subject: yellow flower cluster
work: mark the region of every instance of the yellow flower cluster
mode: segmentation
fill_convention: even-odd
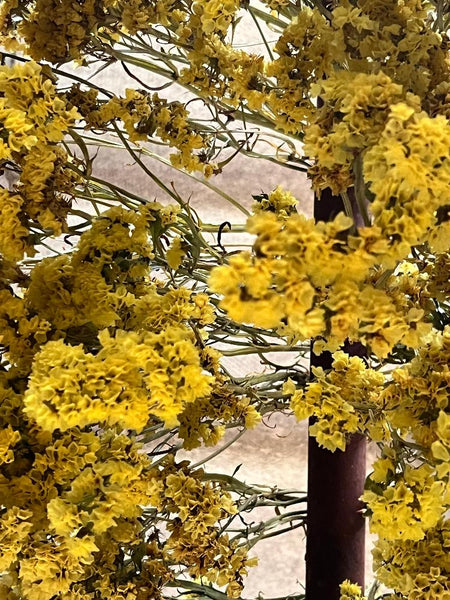
[[[211,290],[225,295],[220,305],[237,321],[254,322],[263,327],[275,327],[281,325],[282,318],[289,314],[288,324],[292,330],[306,338],[320,333],[324,327],[324,312],[312,305],[316,294],[314,284],[329,284],[337,277],[333,259],[339,257],[340,263],[343,255],[339,250],[340,242],[335,238],[339,232],[348,230],[351,221],[341,214],[332,225],[323,223],[316,225],[302,215],[294,214],[286,219],[279,219],[273,213],[261,213],[251,218],[247,224],[247,231],[258,234],[254,246],[254,257],[249,253],[241,253],[231,258],[228,266],[218,267],[212,271],[209,283]],[[296,272],[289,273],[290,268]]]
[[[94,52],[95,45],[109,43],[123,32],[134,34],[142,32],[155,34],[156,26],[166,26],[170,32],[169,39],[185,51],[190,65],[181,72],[181,81],[194,86],[203,93],[224,99],[233,107],[244,101],[251,109],[262,110],[265,117],[287,133],[296,134],[302,132],[316,111],[310,97],[318,91],[313,88],[325,76],[332,76],[336,66],[350,67],[352,72],[375,73],[380,69],[404,88],[422,97],[428,110],[445,102],[448,67],[445,42],[427,24],[428,12],[415,0],[399,3],[395,0],[385,0],[374,7],[364,0],[354,4],[341,0],[327,19],[317,10],[302,9],[286,24],[272,49],[279,57],[267,61],[257,56],[233,48],[224,40],[242,7],[237,0],[196,2],[191,0],[177,3],[167,0],[149,3],[143,0],[91,0],[80,5],[69,0],[59,4],[52,0],[6,2],[0,17],[4,39],[14,36],[24,40],[30,54],[37,59],[45,58],[56,64]],[[279,1],[270,4],[276,11],[288,3]],[[17,2],[21,9],[19,16],[11,17]]]
[[[337,6],[332,13],[332,26],[336,31],[343,30],[348,64],[351,71],[375,72],[380,69],[407,90],[417,94],[428,102],[433,96],[438,85],[448,79],[449,66],[446,43],[440,35],[429,26],[429,6],[415,0],[407,0],[400,2],[396,0],[381,0],[375,3],[365,0],[352,3],[347,0],[340,0]]]
[[[386,357],[396,344],[401,343],[417,348],[421,338],[432,326],[425,322],[425,312],[414,306],[394,289],[377,288],[373,280],[377,272],[370,271],[375,265],[389,257],[388,242],[381,236],[379,227],[360,228],[357,235],[350,235],[351,220],[340,213],[333,222],[317,224],[301,215],[293,214],[286,218],[269,213],[262,213],[249,218],[246,230],[257,235],[252,253],[241,253],[231,258],[228,265],[217,267],[212,271],[209,283],[211,290],[223,294],[220,306],[226,310],[235,321],[254,323],[262,327],[278,327],[279,332],[302,339],[323,335],[325,342],[316,343],[315,351],[325,348],[336,350],[347,338],[362,340],[378,357]]]
[[[238,106],[242,97],[241,90],[249,90],[250,97],[254,97],[257,106],[261,106],[260,93],[254,89],[250,90],[250,82],[256,82],[259,77],[263,63],[261,58],[236,49],[225,41],[226,36],[230,27],[235,21],[240,5],[239,0],[227,0],[223,2],[216,0],[192,1],[191,11],[188,11],[184,20],[174,32],[176,36],[178,44],[186,49],[188,66],[181,69],[180,80],[183,84],[193,86],[205,95],[221,99],[227,97],[231,106]]]
[[[160,237],[178,225],[178,208],[151,203],[133,211],[115,207],[98,217],[82,235],[72,254],[42,259],[28,276],[7,259],[0,259],[1,345],[11,365],[0,374],[0,492],[1,594],[33,600],[49,600],[56,595],[62,600],[94,600],[97,593],[126,600],[160,600],[162,587],[173,578],[173,566],[226,586],[230,597],[240,596],[242,579],[251,563],[245,550],[220,532],[219,521],[237,512],[231,498],[216,485],[202,482],[202,472],[191,475],[186,465],[181,468],[173,464],[163,472],[152,465],[132,435],[146,428],[180,427],[187,447],[216,441],[225,421],[240,420],[255,424],[260,418],[247,399],[235,395],[220,371],[218,353],[200,342],[207,337],[203,329],[214,322],[215,316],[207,295],[183,288],[173,289],[150,280],[150,264],[156,251],[164,255]],[[172,531],[159,531],[160,512],[174,516]],[[142,524],[152,522],[153,538]],[[10,283],[19,284],[19,293]]]
[[[154,33],[159,26],[168,27],[174,40],[187,51],[190,65],[180,73],[180,80],[187,84],[195,83],[196,87],[223,92],[229,87],[229,96],[233,105],[238,105],[241,98],[247,98],[258,106],[262,104],[260,91],[255,94],[254,83],[261,75],[263,61],[257,56],[248,56],[244,51],[236,51],[223,41],[241,5],[238,0],[228,0],[222,3],[217,0],[175,2],[171,0],[159,0],[155,3],[144,0],[90,0],[81,4],[72,0],[57,2],[53,0],[17,0],[17,2],[7,2],[0,10],[0,40],[6,46],[12,48],[20,42],[30,56],[37,60],[45,59],[53,63],[59,64],[74,59],[80,59],[102,45],[109,45],[123,34]],[[203,165],[207,161],[202,152],[197,159],[188,156],[193,149],[200,149],[199,140],[206,137],[186,130],[182,107],[171,107],[175,113],[169,137],[172,143],[175,139],[183,148],[182,152],[174,157],[175,165],[190,169],[205,170],[206,176],[212,173],[214,165]],[[225,87],[216,81],[217,64],[227,72],[228,83]],[[162,121],[166,114],[161,114],[160,125],[163,131],[167,124]],[[129,120],[123,107],[120,116]],[[143,127],[149,127],[154,130],[152,122]],[[133,137],[138,137],[139,132],[133,131]],[[133,112],[134,108],[127,107],[129,112]],[[21,11],[15,11],[18,4]]]
[[[0,463],[5,464],[10,463],[14,461],[14,453],[13,448],[20,440],[20,434],[16,431],[12,429],[11,425],[8,425],[6,428],[0,431]]]
[[[263,3],[267,5],[272,11],[278,11],[288,6],[289,6],[289,0],[263,0]]]
[[[424,538],[418,541],[408,540],[398,540],[394,542],[383,539],[378,540],[373,551],[374,563],[378,579],[385,585],[396,590],[406,598],[410,598],[414,600],[427,600],[431,598],[442,599],[450,597],[450,522],[446,520],[438,523],[437,527],[427,530]]]
[[[343,35],[338,31],[333,31],[326,18],[316,10],[302,8],[283,30],[274,47],[274,52],[279,56],[266,65],[266,74],[274,80],[274,84],[268,95],[267,103],[273,121],[277,128],[288,134],[298,134],[303,132],[306,123],[310,121],[315,111],[309,88],[325,74],[333,70],[334,63],[345,61]]]
[[[432,331],[411,362],[387,375],[367,367],[362,359],[348,356],[342,351],[334,353],[331,371],[327,372],[320,368],[313,369],[314,379],[303,389],[296,390],[293,381],[287,381],[282,392],[291,396],[291,406],[297,418],[316,417],[309,432],[316,437],[319,444],[333,451],[338,448],[343,450],[349,434],[356,432],[365,434],[382,448],[382,454],[373,465],[373,471],[367,479],[362,499],[366,502],[371,531],[379,536],[374,552],[374,565],[378,579],[401,595],[392,597],[424,599],[439,596],[427,595],[431,590],[445,597],[449,590],[449,564],[446,560],[450,541],[446,516],[450,503],[450,421],[448,395],[449,373],[449,326],[441,332]],[[358,591],[350,589],[343,593],[345,598]],[[406,277],[402,285],[407,286]]]
[[[439,253],[449,249],[448,222],[439,223],[439,212],[447,203],[445,191],[449,184],[449,163],[446,151],[450,142],[450,125],[444,116],[429,117],[420,110],[419,99],[407,94],[407,102],[401,102],[402,88],[383,74],[354,74],[350,72],[339,72],[322,83],[325,105],[319,112],[318,121],[309,128],[305,137],[305,152],[317,161],[309,171],[316,189],[330,187],[334,193],[342,192],[352,185],[354,176],[352,170],[356,157],[361,153],[364,178],[372,195],[370,209],[373,215],[373,226],[379,227],[381,236],[389,241],[389,257],[392,262],[407,256],[411,247],[428,241]],[[330,131],[330,113],[341,115]]]
[[[227,586],[227,596],[234,598],[238,598],[243,587],[242,579],[247,573],[247,569],[256,563],[256,559],[248,559],[245,548],[237,546],[237,542],[231,542],[227,534],[221,534],[216,526],[220,521],[236,513],[236,508],[229,494],[221,490],[210,482],[202,481],[203,471],[191,471],[186,462],[175,464],[169,459],[154,477],[159,480],[158,499],[154,499],[157,507],[173,516],[167,526],[170,534],[165,546],[169,557],[174,563],[187,565],[192,577],[204,577],[220,586]]]
[[[308,432],[316,438],[319,445],[332,451],[338,449],[345,451],[347,438],[358,430],[358,417],[353,406],[345,400],[339,389],[328,382],[325,386],[320,383],[322,374],[315,368],[315,374],[319,382],[309,383],[306,391],[296,391],[292,381],[288,380],[283,389],[284,393],[291,394],[291,407],[297,419],[302,420],[314,415],[317,419]]]
[[[380,536],[374,551],[374,565],[378,579],[404,597],[422,600],[431,597],[446,597],[450,592],[449,584],[450,566],[447,559],[450,541],[447,514],[450,504],[450,423],[448,393],[449,375],[449,338],[450,330],[448,326],[441,332],[433,331],[410,363],[393,371],[391,379],[377,395],[377,400],[385,425],[386,436],[383,440],[383,454],[373,465],[373,471],[367,480],[363,499],[367,502],[371,529]]]
[[[179,26],[173,25],[179,46],[189,49],[187,54],[190,65],[182,73],[182,81],[197,88],[203,94],[220,98],[233,106],[243,102],[252,110],[258,110],[278,128],[289,134],[301,134],[322,113],[310,99],[318,93],[318,86],[324,75],[333,80],[337,64],[345,68],[337,73],[338,77],[351,65],[351,73],[347,76],[368,77],[391,77],[399,89],[419,95],[427,108],[445,103],[446,81],[449,67],[445,47],[439,35],[431,31],[426,22],[427,12],[416,2],[399,3],[394,0],[384,0],[382,9],[362,0],[355,5],[343,0],[333,9],[330,21],[317,11],[304,8],[284,27],[272,50],[279,56],[269,62],[257,56],[234,49],[222,41],[223,35],[230,25],[233,8],[216,2],[203,3],[198,15],[186,16]],[[342,168],[337,173],[329,171],[328,176],[333,182],[333,186],[343,186],[346,180]],[[275,3],[275,9],[280,8],[285,3]],[[380,65],[384,75],[378,72]],[[313,167],[311,174],[317,173]],[[370,123],[371,117],[365,119]]]
[[[0,281],[0,347],[5,354],[10,363],[15,365],[21,371],[28,373],[34,355],[42,343],[48,341],[51,324],[44,318],[28,310],[23,298],[17,296],[9,286],[3,286]]]
[[[370,191],[374,196],[371,206],[375,225],[379,226],[383,234],[390,242],[390,254],[393,260],[406,257],[411,247],[423,243],[428,240],[437,223],[438,210],[448,203],[447,191],[450,184],[450,161],[447,153],[450,142],[450,124],[443,116],[429,117],[423,113],[418,114],[410,107],[402,103],[390,105],[387,122],[378,142],[368,149],[363,160],[364,175]],[[442,252],[449,249],[450,239],[441,239],[437,249]]]
[[[38,61],[44,59],[54,62],[62,63],[73,58],[79,58],[90,37],[95,30],[99,22],[95,0],[80,3],[69,0],[37,0],[24,2],[25,18],[18,23],[14,20],[18,36],[24,40],[27,48],[27,53],[34,59]],[[3,31],[3,36],[12,31]]]
[[[98,596],[120,600],[161,600],[161,588],[179,569],[226,587],[229,597],[239,596],[249,561],[244,550],[220,531],[221,523],[237,512],[230,496],[185,465],[164,457],[153,467],[128,430],[175,428],[187,449],[216,443],[231,420],[253,425],[260,417],[246,396],[236,391],[219,366],[220,355],[205,342],[216,316],[206,294],[173,287],[192,252],[176,209],[147,204],[138,211],[111,210],[95,221],[71,254],[43,260],[27,276],[16,265],[44,236],[66,232],[66,220],[78,181],[60,142],[81,116],[87,128],[122,134],[115,122],[119,119],[131,143],[158,138],[177,151],[171,157],[173,166],[210,175],[221,170],[213,162],[229,122],[239,114],[305,141],[304,151],[312,162],[309,175],[317,192],[327,188],[342,195],[348,215],[352,214],[350,195],[358,200],[367,225],[357,228],[352,219],[340,213],[331,223],[315,223],[295,213],[295,198],[280,188],[258,197],[247,230],[257,237],[252,252],[238,254],[212,272],[209,284],[233,319],[271,329],[293,342],[316,336],[315,351],[338,349],[346,339],[362,341],[372,356],[404,360],[418,350],[410,363],[385,376],[341,352],[335,352],[332,371],[314,370],[315,380],[299,391],[290,380],[283,387],[297,418],[316,417],[311,432],[325,448],[344,450],[349,436],[358,431],[378,442],[383,451],[367,481],[365,496],[372,530],[381,536],[374,556],[379,579],[394,590],[392,598],[449,598],[449,531],[445,514],[450,506],[450,458],[448,284],[450,224],[448,208],[450,125],[450,65],[447,37],[430,26],[433,8],[417,0],[340,0],[324,10],[295,9],[283,0],[265,0],[268,7],[282,14],[269,17],[279,38],[266,43],[267,59],[232,46],[234,29],[247,2],[210,0],[5,0],[0,8],[0,42],[52,63],[120,56],[136,33],[142,49],[159,56],[177,79],[217,108],[220,136],[194,125],[185,106],[136,89],[100,102],[96,90],[73,86],[64,96],[57,93],[50,69],[31,63],[0,69],[0,161],[18,180],[8,188],[0,186],[0,345],[6,367],[0,372],[0,597],[39,600],[94,600]],[[168,265],[169,282],[151,282],[151,261]],[[341,585],[341,600],[362,599],[359,587],[347,581]],[[158,528],[161,513],[169,525]]]
[[[16,267],[4,260],[0,263],[0,321],[1,331],[0,344],[9,361],[25,373],[29,372],[33,357],[43,343],[63,337],[72,344],[94,344],[98,330],[115,325],[124,330],[149,329],[158,334],[165,325],[178,325],[192,318],[200,328],[214,320],[212,308],[204,294],[193,294],[187,290],[173,291],[165,301],[163,293],[157,294],[155,285],[150,282],[149,264],[153,254],[149,236],[158,246],[160,237],[177,222],[177,210],[172,206],[163,207],[156,202],[142,206],[139,211],[125,210],[119,207],[111,209],[94,221],[91,228],[83,233],[73,255],[62,255],[41,260],[27,277]],[[16,292],[10,283],[21,285],[24,291]],[[172,319],[166,316],[179,303]],[[150,319],[149,308],[153,311]]]
[[[162,207],[159,203],[150,203],[142,206],[138,211],[114,207],[93,221],[92,226],[81,235],[78,245],[72,254],[43,259],[34,267],[24,296],[27,309],[45,319],[57,330],[65,332],[72,342],[87,342],[96,330],[115,325],[126,330],[144,329],[158,332],[167,325],[176,325],[193,318],[201,327],[215,320],[212,309],[205,294],[194,294],[183,288],[158,294],[157,285],[150,281],[150,261],[154,257],[152,239],[157,249],[161,246],[160,239],[177,221],[177,209],[173,206]]]
[[[35,358],[24,402],[26,414],[47,431],[66,430],[77,425],[81,427],[97,423],[140,431],[150,421],[150,415],[162,420],[167,427],[173,427],[178,423],[177,416],[187,404],[209,394],[212,377],[202,372],[198,352],[188,330],[181,327],[168,327],[158,334],[150,333],[141,334],[116,330],[114,338],[105,330],[99,334],[99,348],[96,354],[86,353],[81,346],[68,346],[61,340],[47,343]]]
[[[362,595],[362,591],[360,586],[356,584],[351,583],[349,580],[345,580],[340,586],[340,600],[366,600],[366,597]]]
[[[44,60],[60,64],[75,59],[80,59],[87,53],[95,48],[99,41],[106,41],[111,36],[116,36],[122,31],[126,33],[148,32],[154,24],[177,26],[188,18],[186,10],[175,9],[173,0],[159,0],[155,3],[144,0],[89,0],[82,3],[71,0],[7,0],[0,8],[0,41],[10,50],[23,49],[35,60]]]
[[[225,0],[225,3],[218,0],[203,0],[201,1],[195,0],[192,5],[194,15],[189,25],[194,28],[199,27],[205,34],[210,35],[214,33],[220,35],[226,34],[235,14],[239,8],[239,0]]]
[[[431,447],[433,458],[436,463],[436,471],[439,478],[447,481],[448,493],[450,497],[450,416],[448,412],[441,410],[437,419],[436,420],[436,434],[437,440],[432,443]]]
[[[29,228],[38,226],[43,230],[58,234],[66,230],[66,218],[70,208],[72,197],[78,178],[67,164],[67,154],[57,143],[62,141],[66,132],[75,122],[79,115],[76,108],[68,108],[65,100],[57,94],[55,87],[43,68],[33,62],[11,67],[0,66],[0,161],[14,164],[20,176],[12,191],[0,186],[0,206],[2,217],[0,228],[0,251],[6,258],[17,261],[23,258],[24,253],[33,254],[34,240]]]
[[[241,421],[247,430],[256,426],[261,421],[261,416],[250,402],[249,398],[240,396],[229,385],[227,380],[220,371],[219,366],[220,353],[213,348],[205,347],[201,353],[201,360],[203,368],[214,375],[214,382],[211,392],[208,396],[193,403],[188,404],[185,409],[178,417],[180,424],[178,434],[183,440],[183,447],[189,450],[200,446],[202,442],[207,446],[216,445],[226,431],[223,423]]]
[[[448,326],[441,332],[433,331],[410,363],[404,367],[395,369],[392,374],[392,381],[386,386],[381,395],[379,401],[383,405],[392,426],[401,432],[405,436],[411,436],[427,453],[427,459],[431,458],[430,450],[433,443],[437,441],[438,417],[441,411],[449,412],[450,408],[448,395],[450,351],[450,327]]]
[[[95,354],[87,352],[80,346],[67,345],[63,340],[48,342],[35,358],[25,399],[26,413],[48,431],[100,423],[141,431],[151,416],[161,418],[169,428],[177,424],[177,416],[188,403],[208,395],[213,377],[202,369],[194,337],[183,323],[191,319],[201,327],[215,320],[205,294],[194,295],[188,290],[175,290],[161,296],[146,280],[148,262],[152,255],[148,231],[154,223],[155,207],[143,207],[140,212],[114,208],[95,221],[92,227],[82,235],[78,247],[70,260],[67,255],[43,260],[33,271],[25,302],[30,309],[47,318],[57,330],[65,330],[65,337],[74,342],[73,330],[85,328],[92,338],[82,339],[95,347]],[[96,335],[96,331],[111,325],[118,326],[113,337],[105,330]],[[141,279],[146,285],[135,287]],[[122,323],[129,331],[119,329]]]
[[[440,302],[444,302],[450,295],[450,283],[448,275],[450,271],[450,252],[445,252],[435,256],[425,266],[423,275],[424,283],[424,293],[429,298],[435,298]]]
[[[407,97],[409,92],[422,97],[426,110],[436,94],[443,93],[449,67],[445,44],[440,36],[427,25],[427,12],[420,2],[410,1],[383,0],[374,4],[364,0],[352,4],[346,0],[340,0],[333,9],[328,23],[315,10],[311,33],[304,41],[305,49],[293,51],[291,46],[287,46],[286,54],[291,59],[298,51],[301,58],[310,56],[309,64],[305,59],[307,71],[316,75],[309,82],[310,94],[325,97],[335,84],[338,95],[340,84],[347,78],[350,87],[347,91],[348,100],[343,102],[344,110],[335,112],[334,118],[328,113],[329,133],[339,141],[336,133],[344,131],[351,122],[348,112],[348,101],[353,96],[355,100],[353,111],[357,117],[357,98],[362,99],[361,109],[371,95],[374,105],[366,108],[366,115],[359,113],[360,118],[353,122],[356,128],[350,128],[346,143],[341,145],[343,154],[348,153],[357,141],[363,120],[367,123],[366,127],[381,117],[382,104],[367,87],[372,78],[380,80],[391,78],[397,87],[397,93],[403,89]],[[328,41],[330,49],[316,53],[312,52],[314,44],[320,44],[315,38]],[[318,110],[314,118],[324,121],[328,108]],[[335,70],[336,63],[345,70]],[[287,73],[293,72],[286,66],[283,70]],[[297,17],[290,26],[295,26]],[[323,73],[327,78],[321,81]]]
[[[352,169],[355,157],[378,141],[387,121],[389,107],[403,100],[404,96],[402,86],[394,82],[385,73],[357,73],[342,70],[329,75],[319,86],[318,92],[324,105],[316,111],[314,121],[307,129],[304,140],[305,144],[304,153],[316,162],[308,171],[316,191],[330,187],[335,195],[345,190],[353,184],[353,176]],[[412,107],[420,108],[420,100],[409,93],[408,100]]]
[[[181,70],[180,81],[201,91],[202,95],[210,96],[224,102],[229,106],[231,111],[245,102],[251,110],[262,110],[266,97],[265,89],[267,84],[265,73],[265,66],[263,57],[240,50],[225,42],[217,34],[206,36],[202,31],[201,36],[201,43],[193,44],[193,48],[189,53],[189,66]],[[179,43],[184,43],[182,36]],[[187,29],[190,35],[191,30]]]
[[[104,9],[109,17],[116,16],[118,26],[124,29],[127,33],[134,34],[138,32],[148,32],[155,24],[167,26],[171,24],[176,26],[186,18],[186,12],[174,6],[180,4],[173,1],[175,0],[159,0],[156,2],[150,2],[147,0],[103,0]],[[107,28],[111,28],[111,23],[109,23]]]
[[[33,515],[32,511],[19,509],[17,505],[5,510],[0,521],[0,539],[2,546],[2,554],[0,558],[0,568],[2,572],[6,571],[12,563],[16,561],[19,554],[27,543],[28,538],[33,526],[31,519]]]
[[[187,462],[177,465],[170,456],[154,468],[132,436],[104,428],[95,431],[75,426],[63,432],[61,427],[50,434],[26,419],[31,383],[23,398],[11,389],[17,379],[13,370],[2,377],[1,449],[0,502],[3,508],[0,517],[0,539],[2,546],[0,588],[2,594],[21,595],[32,600],[49,600],[57,594],[61,600],[68,600],[73,597],[94,600],[98,591],[128,600],[161,598],[161,587],[173,578],[172,567],[185,565],[193,576],[201,576],[226,586],[229,597],[238,597],[242,588],[242,578],[254,561],[248,559],[245,550],[220,533],[219,522],[237,512],[230,495],[212,483],[202,481],[203,471],[190,472]],[[57,362],[52,359],[54,381],[60,376],[65,394],[70,390],[69,382],[84,375],[80,370],[68,373],[65,381],[60,351]],[[158,520],[153,518],[156,510],[171,517],[166,537],[158,528]],[[147,542],[142,524],[149,516],[154,522],[154,534]],[[98,387],[95,400],[99,406],[99,394],[105,393]],[[134,572],[134,562],[140,565],[138,572]],[[53,348],[50,342],[43,349]],[[26,411],[20,410],[23,400]]]
[[[296,208],[298,203],[297,199],[288,191],[284,190],[281,186],[277,186],[273,191],[268,194],[262,194],[253,196],[256,202],[253,204],[252,209],[255,214],[262,212],[273,212],[282,218],[286,218],[290,215],[296,212]]]
[[[87,261],[75,266],[74,259],[65,254],[57,257],[44,259],[33,269],[29,286],[26,295],[26,304],[30,310],[34,311],[52,323],[57,330],[66,330],[71,327],[81,327],[91,323],[98,328],[108,327],[119,321],[118,310],[125,300],[123,293],[112,291],[112,286],[108,285],[97,266]]]
[[[177,101],[170,102],[160,97],[156,93],[152,95],[144,92],[131,89],[126,89],[124,98],[114,97],[102,105],[97,100],[97,91],[92,89],[84,91],[76,84],[66,95],[68,102],[79,110],[88,127],[99,129],[105,128],[117,119],[121,119],[130,140],[135,143],[148,140],[156,135],[171,147],[176,148],[179,152],[170,155],[171,163],[178,168],[183,168],[189,171],[202,171],[207,177],[213,173],[215,165],[209,161],[212,150],[212,138],[193,125],[189,119],[189,113],[183,104]]]
[[[19,195],[4,188],[0,188],[0,203],[2,219],[0,223],[0,250],[6,258],[19,261],[27,250],[29,255],[33,255],[34,251],[32,246],[29,242],[29,229],[21,222],[21,217],[23,213],[23,198]]]
[[[208,296],[203,293],[193,294],[190,290],[181,287],[173,290],[169,290],[164,293],[158,293],[157,287],[151,287],[145,295],[136,300],[133,309],[133,314],[128,322],[128,327],[134,329],[138,327],[150,331],[159,331],[169,326],[176,326],[188,321],[194,323],[199,327],[211,324],[215,318],[213,307],[208,301]]]
[[[377,429],[383,426],[374,420],[374,410],[377,406],[377,398],[384,382],[383,374],[366,367],[363,360],[358,357],[350,357],[340,350],[333,355],[332,370],[326,374],[322,368],[313,368],[314,380],[303,389],[296,390],[293,381],[288,380],[283,387],[283,392],[291,396],[290,405],[298,421],[312,416],[316,419],[308,432],[316,438],[319,445],[333,451],[337,449],[344,451],[350,435],[358,431],[364,434],[368,428],[373,439],[380,439]]]
[[[427,530],[436,526],[445,511],[445,507],[449,505],[445,483],[435,479],[434,470],[430,465],[424,464],[417,468],[406,465],[403,472],[392,484],[375,491],[367,488],[362,497],[370,512],[370,530],[387,540],[401,539],[406,540],[422,540]]]
[[[83,431],[76,427],[65,433],[54,436],[37,435],[23,422],[19,425],[21,432],[22,459],[17,458],[0,476],[0,501],[3,507],[0,523],[0,536],[2,546],[0,586],[3,594],[39,600],[49,600],[57,594],[62,600],[77,597],[92,599],[95,589],[111,593],[128,580],[119,567],[125,552],[134,553],[142,527],[139,520],[143,512],[142,506],[151,501],[155,486],[147,457],[140,452],[140,447],[129,437],[109,431],[98,433]],[[166,575],[165,580],[170,579],[170,574],[162,562]],[[143,552],[143,557],[152,553],[150,548]]]

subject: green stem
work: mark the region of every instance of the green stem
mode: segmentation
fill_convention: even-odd
[[[220,447],[205,458],[190,466],[193,469],[195,469],[209,461],[217,456],[233,444],[239,439],[243,436],[246,430],[244,429],[241,431],[227,442]]]
[[[272,61],[274,60],[274,57],[270,47],[264,35],[261,27],[259,22],[254,13],[252,8],[249,5],[248,11],[250,14],[256,26],[265,46],[269,56]]]
[[[180,169],[176,169],[181,173],[186,176],[204,185],[219,195],[245,215],[250,217],[250,212],[244,207],[236,200],[228,194],[216,186],[206,179],[201,179],[195,175],[186,171]],[[152,158],[170,167],[174,168],[170,162],[170,161],[162,157],[157,154],[152,152],[145,148],[141,149],[143,154]]]

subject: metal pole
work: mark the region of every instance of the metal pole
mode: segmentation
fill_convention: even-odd
[[[339,600],[339,584],[348,579],[364,587],[365,548],[365,524],[361,512],[362,504],[358,499],[362,493],[365,479],[366,442],[363,436],[353,435],[344,452],[337,450],[333,453],[318,446],[316,439],[310,436],[308,444],[308,497],[306,559],[306,600]],[[327,189],[314,201],[314,215],[316,220],[329,221],[343,209],[341,198],[332,196],[331,191]],[[326,352],[317,357],[311,353],[311,366],[319,366],[330,370],[332,361],[330,353]],[[346,344],[344,350],[350,354],[364,356],[365,350],[361,344]]]

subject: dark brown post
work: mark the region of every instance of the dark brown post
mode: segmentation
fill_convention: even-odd
[[[308,449],[308,501],[306,555],[306,600],[339,600],[339,584],[346,579],[364,586],[365,548],[365,523],[360,511],[362,504],[358,499],[362,493],[365,479],[365,466],[366,444],[365,439],[359,435],[354,435],[348,444],[345,452],[337,450],[333,453],[318,446],[315,438],[309,436]],[[315,220],[330,221],[343,207],[340,197],[334,197],[328,189],[322,193],[320,199],[315,197],[314,210]],[[325,369],[331,368],[331,353],[324,353],[319,356],[311,355],[311,366],[321,366]],[[348,345],[343,349],[350,354],[364,356],[364,348],[359,344]]]

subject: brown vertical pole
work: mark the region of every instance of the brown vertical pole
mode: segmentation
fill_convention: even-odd
[[[353,435],[344,452],[337,450],[333,453],[318,446],[316,439],[310,436],[308,444],[308,491],[306,558],[306,600],[339,600],[339,584],[346,579],[364,586],[365,546],[365,523],[360,511],[362,504],[358,499],[362,493],[365,479],[365,462],[366,446],[365,439],[359,435]],[[343,207],[340,197],[334,197],[328,188],[321,194],[320,199],[315,197],[314,210],[315,220],[330,221]],[[311,366],[319,366],[330,370],[332,361],[330,353],[326,352],[317,357],[311,353]],[[344,350],[350,354],[364,356],[364,348],[359,344],[346,344]]]

